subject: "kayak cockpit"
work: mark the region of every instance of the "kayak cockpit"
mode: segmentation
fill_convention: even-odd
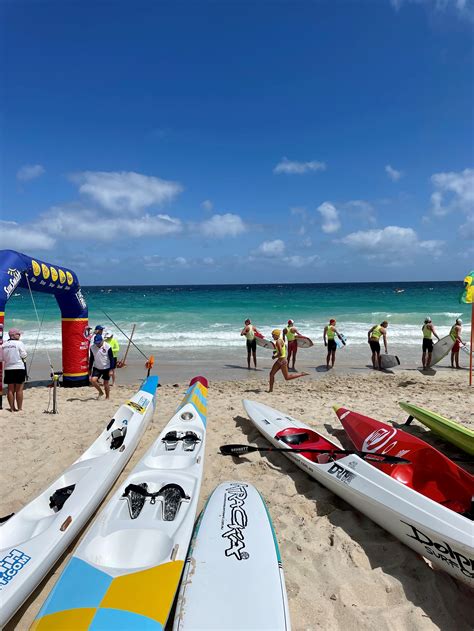
[[[320,464],[326,463],[330,459],[338,459],[344,456],[344,454],[336,454],[330,453],[335,450],[339,450],[340,448],[316,432],[306,428],[288,428],[276,433],[275,438],[291,448],[300,450],[304,448],[322,450],[327,450],[327,453],[299,452],[302,456],[313,462]]]

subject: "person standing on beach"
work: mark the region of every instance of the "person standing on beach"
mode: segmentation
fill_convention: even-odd
[[[269,388],[268,392],[273,392],[273,389],[276,373],[281,370],[286,381],[296,379],[308,375],[307,372],[297,373],[290,375],[288,371],[288,364],[286,356],[286,346],[281,336],[281,331],[278,329],[274,329],[272,333],[275,349],[272,357],[276,360],[271,369],[269,377]]]
[[[23,404],[23,390],[27,372],[25,361],[27,354],[26,348],[20,338],[22,332],[15,328],[11,328],[8,333],[10,339],[2,344],[2,352],[4,367],[4,383],[8,386],[7,397],[11,412],[21,411]]]
[[[113,363],[113,354],[110,345],[106,343],[101,335],[95,335],[93,344],[90,347],[89,369],[91,385],[95,387],[98,391],[98,398],[102,397],[104,393],[98,381],[101,377],[103,380],[106,399],[109,399],[110,393],[110,388],[109,384],[110,376],[110,369]]]
[[[294,321],[291,319],[289,319],[287,325],[283,330],[283,341],[287,340],[288,344],[287,348],[288,352],[287,363],[288,361],[288,368],[292,360],[291,370],[295,372],[295,366],[296,356],[298,348],[297,341],[297,336],[301,335],[294,325]]]
[[[335,358],[337,347],[335,336],[337,336],[345,347],[345,342],[343,337],[339,333],[336,328],[336,319],[330,319],[329,324],[324,328],[323,335],[324,344],[328,351],[326,359],[326,367],[328,371],[330,368],[330,360],[332,369],[335,363]]]
[[[106,331],[104,334],[104,338],[107,344],[111,347],[113,356],[113,362],[111,366],[110,372],[111,380],[111,386],[115,386],[115,379],[116,369],[120,347],[119,343],[114,337],[112,331]]]
[[[253,357],[254,368],[257,369],[256,350],[257,346],[255,336],[259,333],[256,327],[252,324],[250,319],[246,319],[244,323],[244,327],[239,335],[246,337],[247,355],[247,360],[248,368],[250,371],[251,357],[252,355]]]
[[[422,349],[422,360],[423,370],[430,369],[433,348],[433,344],[432,335],[436,337],[439,342],[439,338],[440,339],[435,330],[430,317],[426,317],[424,321],[424,325],[422,327],[423,338]]]
[[[382,370],[381,364],[380,347],[380,337],[383,337],[383,341],[385,350],[385,353],[388,353],[387,342],[387,332],[388,322],[384,321],[379,325],[374,325],[368,332],[368,340],[372,353],[372,363],[374,370],[377,369],[376,362],[379,370]]]
[[[459,361],[459,354],[460,346],[465,344],[464,343],[461,338],[462,326],[462,320],[458,317],[455,322],[450,331],[450,337],[454,340],[454,344],[451,350],[451,367],[459,369],[460,368]]]

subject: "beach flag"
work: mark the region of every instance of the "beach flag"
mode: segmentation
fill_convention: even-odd
[[[474,327],[474,269],[464,278],[464,290],[460,297],[460,302],[466,304],[471,304],[471,324],[470,347],[470,354],[469,385],[472,386],[473,358]]]

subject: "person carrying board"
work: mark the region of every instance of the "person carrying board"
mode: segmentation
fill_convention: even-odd
[[[291,371],[296,371],[295,366],[296,356],[298,348],[297,340],[296,338],[301,335],[294,325],[294,321],[291,319],[289,319],[287,325],[283,330],[283,341],[287,340],[288,344],[287,351],[288,349],[288,355],[287,359],[289,368],[290,362],[292,361]]]
[[[440,339],[435,330],[430,317],[426,317],[424,321],[422,328],[423,337],[422,348],[422,360],[423,370],[427,370],[430,368],[432,356],[433,347],[433,343],[432,336],[434,335],[439,342],[439,338]]]
[[[372,353],[372,364],[375,371],[377,369],[382,370],[381,357],[380,353],[381,349],[380,344],[380,338],[383,338],[385,353],[388,353],[387,342],[387,333],[388,321],[384,321],[379,325],[372,326],[368,332],[368,340]]]

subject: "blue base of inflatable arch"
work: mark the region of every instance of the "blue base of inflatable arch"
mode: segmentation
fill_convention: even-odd
[[[85,387],[90,385],[89,378],[88,374],[85,376],[75,377],[67,376],[63,376],[62,384],[61,385],[66,388]]]

